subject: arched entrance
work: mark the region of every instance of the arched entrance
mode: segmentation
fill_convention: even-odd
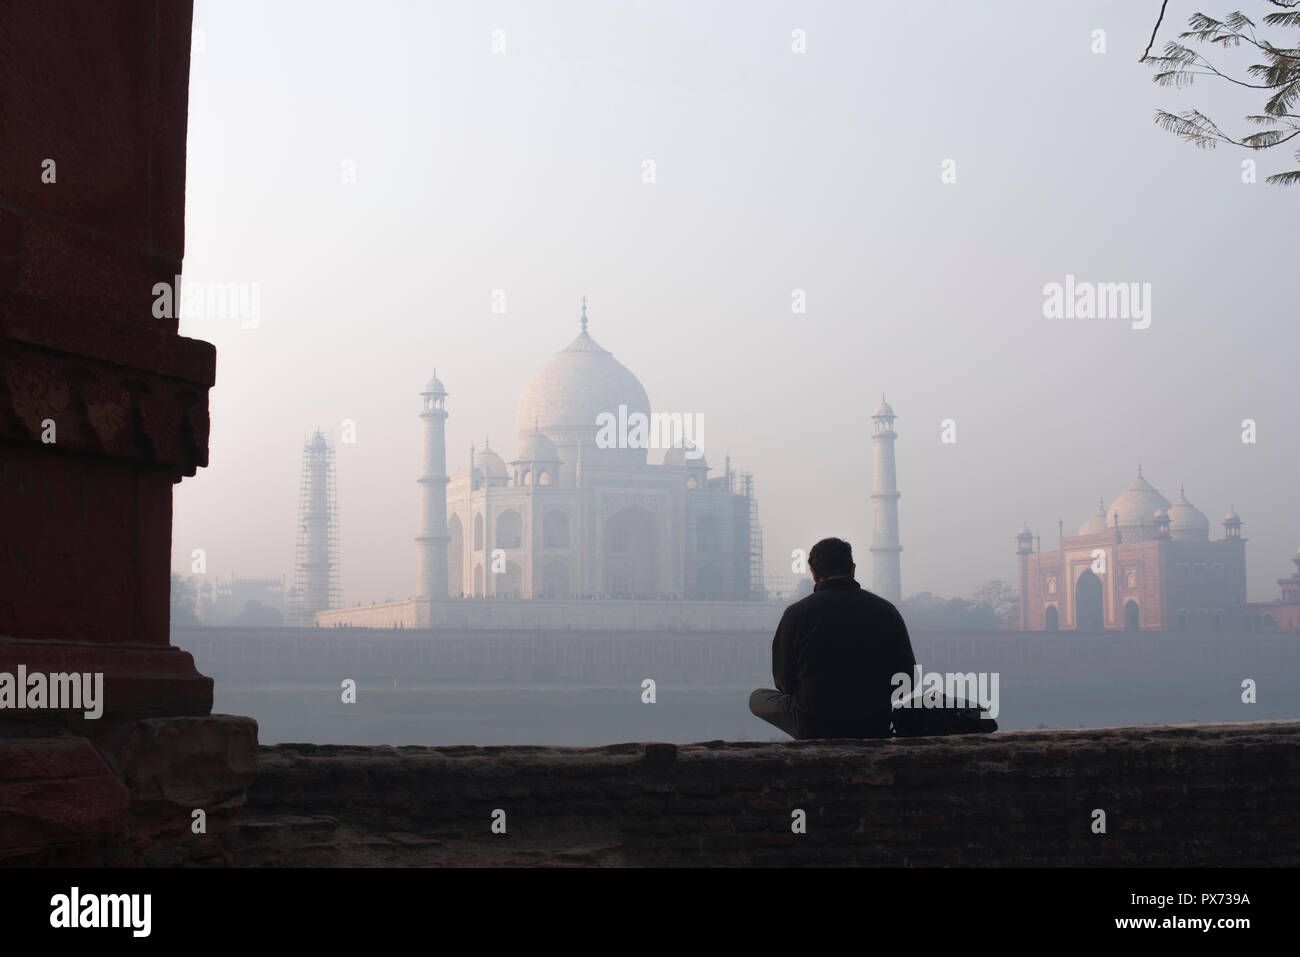
[[[474,569],[473,578],[473,593],[475,597],[483,597],[483,568],[482,564],[476,564]]]
[[[697,568],[695,576],[695,591],[694,598],[704,600],[720,600],[724,597],[723,592],[723,581],[722,574],[718,566],[710,564]]]
[[[1126,602],[1124,610],[1125,616],[1125,631],[1136,631],[1140,630],[1140,610],[1136,601],[1130,599]]]
[[[1051,605],[1047,607],[1045,618],[1045,630],[1050,631],[1055,631],[1059,630],[1059,613],[1056,605]]]
[[[569,580],[568,567],[561,561],[551,561],[544,568],[542,578],[542,597],[552,599],[569,598]]]
[[[498,515],[495,524],[495,547],[505,549],[517,549],[522,547],[523,537],[523,527],[522,520],[518,512],[513,509],[506,509]]]
[[[628,506],[615,513],[606,523],[603,539],[604,549],[604,593],[611,596],[627,598],[657,596],[662,592],[658,576],[659,541],[655,517],[651,512],[638,506]]]
[[[700,516],[696,524],[696,551],[700,553],[715,553],[721,551],[721,537],[718,519],[712,513]]]
[[[563,511],[556,509],[546,513],[543,522],[543,548],[569,549],[569,522],[567,514]]]
[[[503,598],[518,598],[522,596],[522,567],[514,561],[508,561],[504,572],[494,574],[494,585],[493,596]]]
[[[1075,593],[1076,611],[1076,631],[1104,631],[1104,609],[1102,580],[1089,569],[1083,572],[1076,583]]]

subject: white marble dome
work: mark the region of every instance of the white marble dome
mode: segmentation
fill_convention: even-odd
[[[505,462],[500,455],[485,444],[485,448],[474,453],[474,464],[476,468],[483,470],[485,474],[496,476],[508,474],[508,470]]]
[[[544,435],[536,430],[521,438],[514,461],[521,462],[538,462],[547,463],[560,461],[560,456],[554,444]]]
[[[533,432],[535,428],[554,442],[561,444],[579,439],[593,440],[597,430],[597,418],[602,412],[618,416],[620,405],[626,405],[629,416],[632,412],[650,413],[650,403],[646,392],[635,375],[595,342],[585,329],[568,346],[554,355],[532,376],[519,397],[516,414],[517,431],[521,438]]]
[[[1153,515],[1158,508],[1171,509],[1171,504],[1161,493],[1145,480],[1139,467],[1137,477],[1111,504],[1106,513],[1107,524],[1114,525],[1117,515],[1120,528],[1139,528],[1154,529]]]
[[[1168,510],[1170,521],[1170,537],[1176,540],[1195,541],[1208,541],[1210,527],[1208,518],[1188,500],[1180,488],[1180,500]]]

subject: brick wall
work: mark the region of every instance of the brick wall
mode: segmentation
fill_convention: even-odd
[[[261,774],[249,792],[234,858],[242,865],[439,864],[546,865],[999,865],[1003,866],[1300,865],[1300,722],[1016,733],[893,741],[835,741],[778,743],[626,744],[597,748],[491,747],[405,748],[284,745],[260,749]],[[806,812],[806,834],[792,834],[792,810]],[[492,813],[505,811],[506,834],[491,833]],[[1093,833],[1094,808],[1106,812],[1106,834]]]

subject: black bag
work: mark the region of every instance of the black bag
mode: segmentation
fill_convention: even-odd
[[[934,690],[925,695],[918,691],[904,699],[891,713],[893,736],[901,737],[930,736],[995,732],[999,727],[994,719],[982,716],[982,709],[978,704],[972,705],[962,700],[953,700]]]

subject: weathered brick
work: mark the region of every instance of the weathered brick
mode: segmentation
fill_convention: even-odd
[[[390,863],[453,863],[471,847],[476,859],[526,864],[492,842],[485,802],[468,800],[469,793],[510,794],[511,841],[545,842],[543,860],[590,865],[589,849],[622,844],[617,856],[601,857],[599,863],[670,865],[1120,866],[1300,864],[1299,723],[1276,724],[1008,733],[991,736],[887,742],[714,743],[680,746],[670,771],[645,768],[635,744],[609,749],[481,748],[378,749],[291,745],[262,749],[263,773],[250,790],[235,861],[343,863],[360,847]],[[337,822],[333,833],[272,826],[306,807]],[[433,837],[440,831],[457,836],[427,847],[390,838],[398,832]],[[1109,834],[1093,835],[1089,828],[1092,807],[1108,809]],[[807,812],[809,833],[790,833],[790,810]]]

